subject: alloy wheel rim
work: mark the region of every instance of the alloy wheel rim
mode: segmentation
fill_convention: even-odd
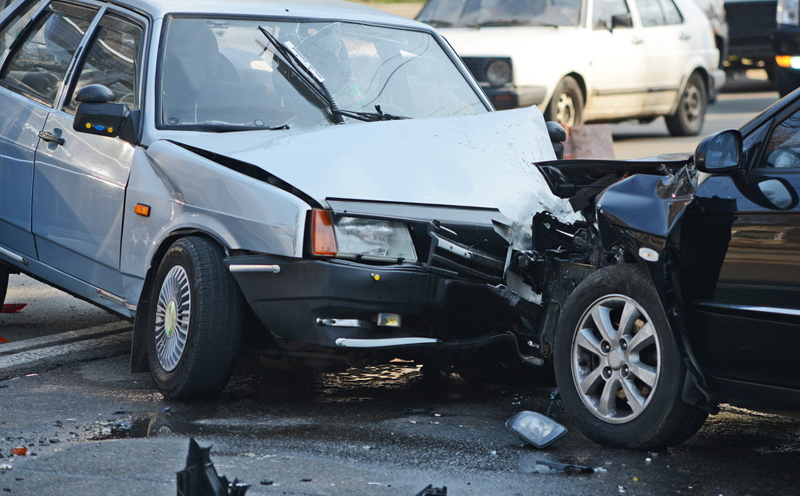
[[[661,351],[652,321],[640,305],[635,301],[623,295],[609,295],[594,302],[581,318],[574,337],[571,350],[572,375],[578,393],[586,407],[597,417],[606,423],[619,424],[631,421],[643,413],[651,400],[656,389],[661,367]]]
[[[567,93],[562,93],[559,97],[556,104],[557,111],[556,114],[556,121],[561,124],[571,127],[575,124],[576,113],[574,99]]]
[[[690,84],[685,91],[682,104],[684,107],[687,120],[691,123],[696,123],[702,116],[702,96],[698,88],[694,85]]]
[[[182,266],[175,266],[169,271],[162,284],[156,305],[155,337],[156,353],[160,366],[167,372],[174,371],[185,351],[191,313],[191,290],[188,275]]]

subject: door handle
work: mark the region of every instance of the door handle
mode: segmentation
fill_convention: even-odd
[[[54,143],[58,145],[65,145],[65,139],[56,136],[51,133],[46,131],[41,131],[38,136],[44,141]]]
[[[691,39],[691,34],[687,32],[682,32],[679,37],[680,40],[685,41]]]
[[[631,43],[635,45],[637,45],[642,44],[644,40],[641,38],[637,37],[633,37],[631,40]]]

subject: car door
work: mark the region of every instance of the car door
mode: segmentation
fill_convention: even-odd
[[[122,280],[119,272],[121,235],[125,194],[134,148],[131,144],[119,139],[81,133],[72,130],[76,105],[74,95],[87,84],[102,84],[116,93],[118,102],[126,103],[130,109],[138,108],[141,56],[145,25],[142,20],[104,6],[82,38],[80,56],[75,61],[75,75],[64,90],[57,109],[50,113],[43,129],[35,161],[32,219],[32,229],[36,240],[40,261],[114,295],[122,294]],[[67,31],[75,28],[68,22],[64,27]],[[77,38],[81,32],[72,32]]]
[[[800,377],[797,373],[797,364],[800,358],[800,232],[800,111],[796,103],[792,113],[781,116],[750,135],[748,147],[751,158],[750,170],[746,175],[713,177],[704,182],[700,190],[705,204],[701,228],[705,233],[701,242],[707,247],[718,245],[719,275],[710,288],[713,292],[699,302],[700,324],[707,372],[711,375],[731,380],[800,389]],[[702,261],[707,266],[714,266],[713,255]]]
[[[647,93],[645,101],[645,112],[662,114],[668,113],[677,98],[683,78],[688,76],[685,72],[692,51],[692,36],[701,34],[693,34],[684,20],[673,0],[636,0],[636,5],[642,24],[643,45],[647,55]]]
[[[587,119],[600,119],[640,115],[644,102],[647,65],[646,54],[639,28],[634,25],[630,8],[626,0],[593,0],[592,21],[589,44],[585,48],[590,55],[593,83],[588,95],[586,113]]]
[[[0,74],[0,162],[0,249],[10,250],[12,257],[37,258],[36,250],[31,231],[31,199],[33,184],[34,157],[39,133],[43,127],[47,115],[54,102],[54,98],[46,98],[31,93],[23,81],[35,79],[39,74],[27,73],[30,65],[17,64],[12,70],[10,52],[23,38],[17,35],[24,30],[45,2],[41,0],[17,7],[15,11],[7,11],[0,30],[0,59],[6,63]],[[24,64],[36,64],[26,60]]]

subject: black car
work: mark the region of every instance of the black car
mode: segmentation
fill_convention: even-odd
[[[772,106],[740,130],[728,130],[703,140],[693,156],[637,162],[605,161],[560,161],[538,164],[554,193],[570,200],[574,208],[583,212],[586,222],[565,225],[546,215],[536,216],[533,227],[535,252],[518,253],[516,263],[531,285],[543,292],[547,310],[541,326],[540,345],[543,355],[553,358],[556,378],[564,405],[576,425],[592,440],[608,446],[655,450],[675,445],[691,437],[722,403],[775,412],[800,412],[800,206],[800,94]]]

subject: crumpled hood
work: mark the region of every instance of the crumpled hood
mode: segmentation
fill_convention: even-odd
[[[286,182],[325,205],[327,198],[494,208],[499,209],[504,216],[523,225],[530,225],[532,214],[547,209],[564,222],[574,221],[576,216],[567,202],[552,195],[542,175],[532,162],[555,159],[541,113],[534,107],[470,116],[333,125],[311,130],[289,130],[198,134],[188,133],[177,142],[255,165]]]

